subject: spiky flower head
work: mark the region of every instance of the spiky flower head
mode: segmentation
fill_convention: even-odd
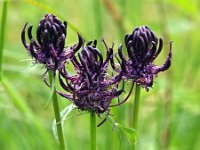
[[[163,41],[160,37],[159,41],[158,39],[152,31],[146,26],[140,26],[142,27],[137,27],[131,34],[127,34],[125,37],[125,45],[127,50],[128,56],[128,60],[126,60],[122,53],[122,49],[119,49],[118,53],[122,61],[123,71],[124,76],[129,79],[131,79],[136,83],[144,87],[148,91],[149,87],[152,87],[154,78],[156,77],[159,72],[167,70],[170,67],[171,63],[171,55],[172,44],[170,41],[170,50],[167,58],[164,64],[160,66],[154,65],[153,63],[161,51],[163,46]]]
[[[64,68],[60,73],[60,82],[62,86],[66,91],[66,93],[59,92],[60,94],[73,102],[78,108],[82,110],[91,111],[97,113],[98,115],[104,112],[109,111],[109,107],[112,99],[119,96],[123,91],[123,87],[119,91],[118,88],[119,82],[121,78],[121,73],[119,73],[115,76],[109,76],[107,72],[108,65],[110,57],[113,53],[113,49],[107,49],[107,55],[105,61],[100,51],[96,47],[97,42],[96,41],[89,42],[86,46],[82,48],[82,52],[78,53],[78,57],[74,56],[71,60],[74,66],[76,74],[71,77]],[[63,80],[63,79],[65,79],[65,84]]]
[[[60,69],[64,67],[65,61],[69,58],[73,56],[73,52],[78,50],[82,44],[83,41],[80,39],[82,39],[79,34],[79,44],[74,45],[74,46],[67,50],[64,49],[65,43],[67,26],[66,22],[63,22],[58,19],[55,15],[51,14],[46,14],[44,18],[41,19],[39,23],[37,28],[36,35],[37,40],[34,40],[33,36],[32,35],[32,25],[28,27],[28,37],[30,41],[30,44],[26,43],[25,32],[27,26],[27,22],[25,25],[23,29],[21,34],[22,42],[26,49],[33,58],[35,59],[36,63],[40,63],[45,65],[45,67],[49,70],[55,71],[56,69]]]

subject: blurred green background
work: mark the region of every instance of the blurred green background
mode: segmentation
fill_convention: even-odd
[[[155,32],[157,36],[164,38],[164,49],[155,63],[160,65],[164,62],[169,50],[169,42],[173,40],[173,52],[172,65],[169,71],[160,74],[155,80],[154,86],[148,93],[142,90],[139,121],[139,128],[137,146],[139,150],[200,150],[200,58],[200,1],[196,0],[72,0],[8,0],[7,21],[5,31],[5,40],[3,56],[3,78],[4,82],[0,83],[0,149],[5,150],[35,150],[58,149],[52,131],[52,124],[54,117],[51,103],[46,110],[46,106],[50,91],[46,85],[42,82],[42,75],[45,70],[40,64],[34,66],[21,42],[20,36],[23,25],[27,22],[33,25],[33,34],[40,19],[47,13],[53,13],[63,20],[68,21],[68,33],[66,45],[71,45],[77,43],[77,32],[80,32],[86,40],[98,39],[99,43],[99,47],[105,52],[100,41],[103,36],[109,46],[114,42],[115,44],[115,52],[117,52],[117,46],[121,43],[123,44],[124,35],[131,32],[136,26],[147,25]],[[89,133],[89,115],[85,114],[66,120],[64,125],[65,133],[65,138],[68,150],[86,150],[90,148]],[[108,121],[97,129],[97,138],[98,150],[104,150],[129,149],[129,137],[124,133],[119,140],[118,133]],[[128,114],[128,109],[132,104],[131,97],[127,103],[117,108],[112,109],[113,118],[122,125],[127,126]],[[65,99],[59,97],[60,107],[63,108],[70,103]],[[4,0],[0,0],[0,16],[2,16],[2,5]],[[80,111],[74,111],[71,115],[76,115]],[[96,121],[100,122],[101,118]]]

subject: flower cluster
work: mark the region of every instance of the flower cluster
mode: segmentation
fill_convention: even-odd
[[[65,94],[61,93],[60,94],[68,99],[71,99],[78,108],[82,110],[89,110],[97,113],[98,114],[102,113],[106,111],[109,111],[109,107],[112,99],[119,96],[123,91],[123,87],[118,91],[118,85],[120,80],[123,74],[119,73],[115,76],[111,77],[107,74],[107,69],[110,57],[113,53],[113,48],[107,49],[107,55],[105,61],[100,51],[96,47],[96,40],[92,41],[94,42],[89,42],[85,47],[84,46],[79,54],[78,52],[78,60],[75,56],[70,60],[74,65],[75,71],[75,75],[70,76],[64,68],[60,73],[60,82],[62,86],[65,90],[69,92],[69,94]],[[64,78],[66,83],[61,79]]]
[[[127,61],[122,53],[122,45],[119,46],[118,51],[119,58],[113,54],[114,43],[109,49],[104,40],[103,41],[107,54],[105,60],[101,52],[101,51],[97,49],[97,42],[96,40],[88,42],[84,47],[84,40],[78,33],[79,42],[71,47],[65,47],[65,41],[67,33],[67,23],[60,21],[54,14],[47,14],[39,23],[36,34],[37,42],[32,35],[32,26],[29,26],[28,31],[28,37],[30,41],[30,44],[27,43],[25,35],[27,23],[25,25],[21,33],[22,43],[31,56],[35,59],[36,63],[44,64],[47,70],[53,71],[54,75],[58,69],[60,85],[66,92],[56,91],[62,96],[73,102],[80,110],[92,111],[99,115],[105,112],[109,112],[109,107],[119,105],[126,101],[130,95],[132,91],[134,83],[141,85],[147,90],[153,85],[153,81],[159,72],[167,70],[170,66],[171,62],[171,53],[172,45],[170,42],[170,50],[167,59],[163,65],[159,66],[154,65],[153,62],[157,57],[161,51],[163,46],[163,42],[162,39],[158,39],[152,31],[146,26],[137,27],[132,34],[125,35],[125,44],[128,55],[128,59]],[[131,89],[125,99],[117,104],[111,104],[112,100],[120,96],[124,91],[124,82],[127,80],[132,80],[133,82]],[[69,62],[73,64],[75,74],[70,75],[66,68]],[[115,75],[109,75],[108,70],[109,64],[111,65]],[[120,67],[116,67],[114,61],[116,57]],[[119,84],[123,81],[123,86],[119,90]]]
[[[146,26],[140,26],[142,27],[137,27],[133,32],[132,34],[127,34],[125,37],[125,44],[127,51],[129,59],[127,61],[125,58],[122,53],[122,48],[118,50],[119,57],[121,58],[122,62],[123,74],[127,79],[131,79],[136,83],[142,86],[148,91],[149,87],[152,87],[154,78],[156,77],[159,72],[167,70],[170,67],[172,54],[171,53],[172,47],[172,43],[170,43],[170,50],[167,58],[164,64],[160,66],[154,65],[153,62],[157,57],[161,51],[163,46],[163,41],[160,37],[159,41],[158,39],[152,31]]]
[[[73,53],[77,51],[80,47],[83,41],[80,35],[78,35],[79,37],[79,44],[77,44],[71,47],[70,50],[66,51],[64,45],[65,47],[65,41],[67,33],[66,34],[67,27],[67,23],[65,22],[62,23],[57,17],[52,14],[46,14],[45,17],[40,20],[37,30],[36,35],[37,41],[35,41],[32,35],[32,24],[28,29],[28,37],[30,41],[30,44],[28,44],[25,37],[25,33],[27,25],[27,22],[23,28],[21,35],[22,42],[24,46],[29,53],[33,58],[35,58],[36,63],[39,62],[37,63],[45,64],[45,66],[48,70],[55,71],[56,69],[60,69],[64,67],[66,60],[73,56]]]

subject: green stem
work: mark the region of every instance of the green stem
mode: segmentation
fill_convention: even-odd
[[[138,120],[139,108],[140,94],[141,89],[140,85],[136,85],[135,94],[134,106],[133,111],[133,130],[134,128],[136,132],[137,130],[138,124]],[[135,150],[136,144],[136,140],[135,143],[133,145],[133,150]],[[137,141],[137,136],[136,139]]]
[[[90,134],[91,146],[91,150],[96,150],[96,116],[94,112],[91,112],[90,115]]]
[[[1,21],[0,36],[0,82],[2,79],[2,70],[3,56],[4,43],[5,29],[7,14],[7,3],[9,2],[5,1],[4,0],[3,4],[2,8],[3,6],[2,13]]]
[[[61,121],[59,106],[58,101],[56,90],[55,80],[55,76],[53,76],[50,72],[49,75],[51,84],[51,88],[53,88],[52,91],[53,89],[53,94],[52,98],[53,104],[54,113],[56,122],[58,137],[59,142],[60,150],[65,150],[65,145],[63,131]]]

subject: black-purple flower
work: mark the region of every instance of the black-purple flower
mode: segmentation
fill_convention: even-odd
[[[171,58],[172,56],[171,51],[172,47],[172,43],[170,41],[170,50],[167,58],[164,64],[160,66],[154,65],[153,63],[161,51],[163,46],[163,41],[160,37],[159,41],[158,39],[152,31],[146,26],[140,26],[142,27],[137,27],[133,32],[132,34],[129,34],[125,36],[125,45],[127,50],[128,56],[128,60],[126,60],[122,53],[122,48],[119,48],[118,54],[122,61],[123,74],[127,79],[131,79],[136,83],[142,86],[148,91],[149,87],[152,87],[154,78],[156,77],[159,72],[167,70],[170,67],[171,63]]]
[[[118,74],[114,76],[110,76],[107,69],[110,59],[113,54],[113,46],[109,50],[106,45],[104,41],[107,51],[107,55],[105,61],[100,51],[96,47],[97,42],[95,39],[93,42],[89,42],[76,57],[74,56],[71,60],[74,66],[75,74],[70,76],[64,67],[60,74],[60,83],[66,92],[64,93],[59,92],[59,94],[70,100],[81,110],[91,111],[97,113],[98,115],[104,112],[109,112],[109,107],[111,103],[112,99],[116,98],[124,91],[123,87],[118,90],[118,86],[122,76],[122,73],[118,73]],[[64,82],[63,78],[65,80],[65,84]]]
[[[21,35],[22,42],[26,49],[33,58],[35,59],[36,63],[46,64],[45,65],[48,71],[49,70],[56,71],[54,70],[59,69],[63,68],[65,63],[68,58],[72,57],[76,50],[80,49],[80,48],[83,42],[83,41],[80,35],[78,33],[79,39],[79,43],[73,46],[69,49],[65,49],[65,40],[67,35],[66,30],[67,30],[67,26],[66,22],[63,22],[58,19],[55,15],[51,14],[46,14],[44,18],[41,19],[37,28],[36,35],[37,41],[33,39],[32,32],[32,25],[28,27],[27,33],[30,41],[30,45],[26,42],[25,33],[27,25],[27,22],[23,28]]]

